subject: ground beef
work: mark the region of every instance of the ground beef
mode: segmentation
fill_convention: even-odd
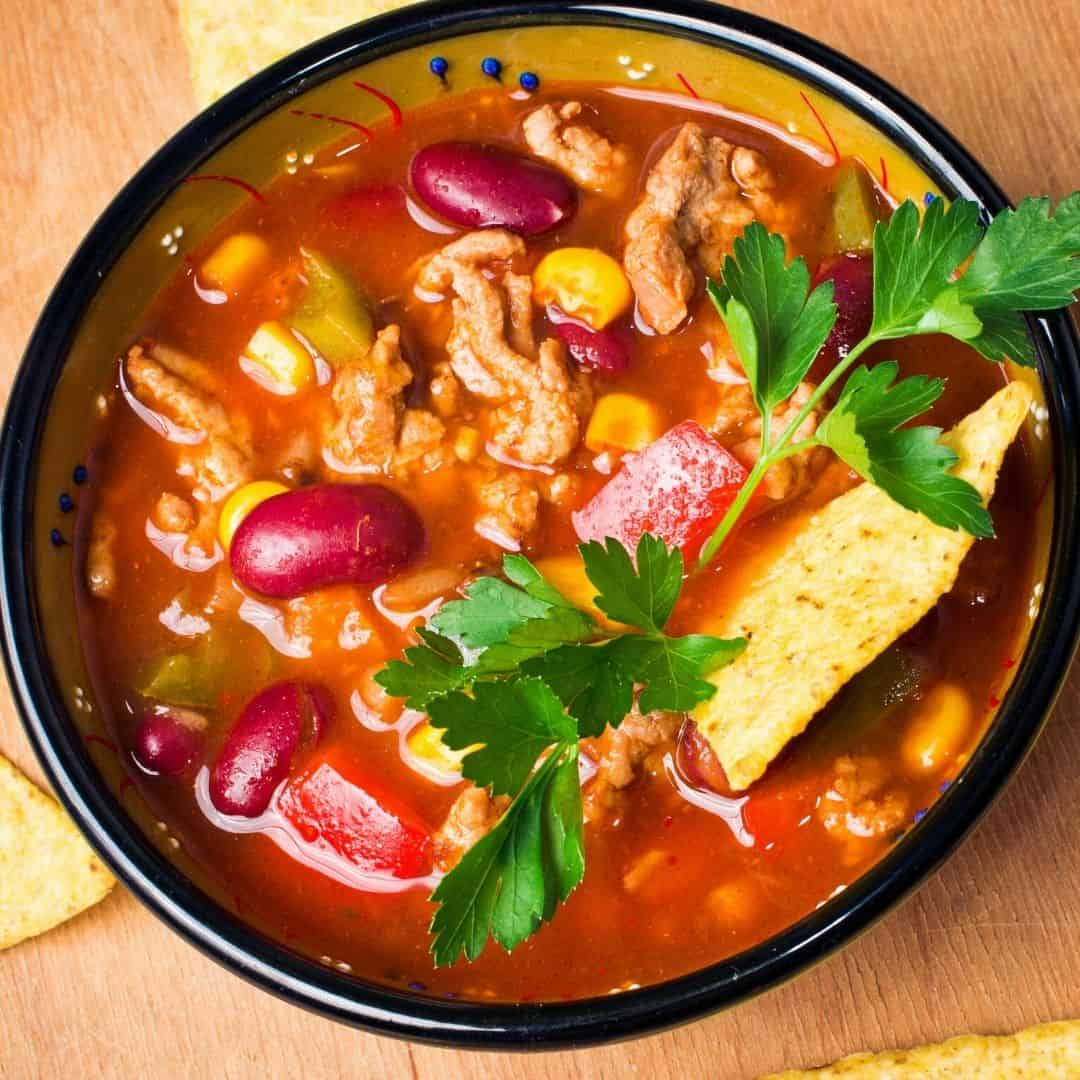
[[[523,131],[526,142],[534,154],[554,164],[569,175],[581,188],[601,194],[616,196],[624,190],[628,181],[629,161],[626,148],[612,143],[592,128],[578,120],[583,111],[581,103],[570,101],[557,108],[549,103],[531,112],[523,121]]]
[[[776,181],[766,159],[757,151],[732,145],[719,136],[705,136],[698,124],[686,122],[650,172],[643,197],[626,221],[624,265],[637,297],[639,311],[645,322],[659,333],[671,333],[687,316],[687,304],[696,284],[688,259],[696,252],[709,275],[719,277],[724,257],[731,251],[733,241],[755,217],[778,229],[783,213],[772,193]]]

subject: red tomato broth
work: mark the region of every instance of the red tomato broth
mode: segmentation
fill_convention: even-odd
[[[1010,450],[992,508],[999,538],[979,543],[909,652],[919,658],[918,688],[907,699],[857,723],[846,717],[843,693],[748,793],[745,824],[763,835],[746,847],[723,820],[684,800],[666,773],[667,746],[653,752],[614,820],[586,828],[587,877],[553,921],[509,956],[492,944],[476,962],[433,971],[427,929],[433,910],[424,887],[385,893],[359,891],[300,862],[267,836],[215,828],[193,797],[192,771],[177,779],[135,774],[140,792],[202,872],[232,896],[242,916],[271,937],[366,979],[442,995],[503,1001],[578,998],[660,981],[693,970],[761,941],[811,911],[878,859],[961,766],[961,754],[932,776],[905,775],[898,756],[901,732],[931,686],[946,679],[966,689],[975,711],[964,754],[977,744],[1006,660],[1023,632],[1033,562],[1027,524],[1037,497],[1021,444]],[[255,461],[272,462],[298,428],[316,428],[327,391],[314,388],[287,399],[272,397],[241,372],[236,361],[257,324],[286,314],[297,293],[301,246],[318,251],[347,270],[376,304],[378,326],[399,321],[416,378],[409,395],[421,394],[429,364],[442,358],[450,324],[447,304],[422,304],[412,295],[413,267],[449,238],[424,230],[386,189],[405,185],[410,157],[420,147],[445,139],[474,139],[522,151],[519,119],[540,100],[564,100],[571,88],[554,86],[525,103],[491,89],[417,109],[400,128],[377,127],[374,142],[335,159],[333,148],[264,189],[265,203],[247,203],[206,239],[133,330],[212,363],[225,407],[251,424]],[[95,614],[93,647],[105,672],[99,694],[112,708],[119,743],[130,748],[136,717],[132,688],[148,661],[186,646],[158,617],[178,595],[185,611],[200,611],[214,593],[219,572],[193,573],[174,566],[148,543],[144,526],[158,493],[178,489],[175,447],[160,439],[117,397],[95,440],[102,461],[94,476],[102,506],[119,521],[117,594]],[[228,613],[209,619],[226,633],[229,678],[211,718],[199,768],[214,760],[235,718],[258,689],[283,678],[319,682],[332,693],[338,714],[326,742],[350,756],[419,822],[434,830],[460,790],[427,782],[401,759],[398,731],[373,732],[356,721],[349,701],[372,672],[410,643],[410,633],[379,615],[367,589],[346,596],[373,631],[369,642],[348,651],[318,634],[309,659],[287,657],[264,646],[259,633]],[[819,223],[828,201],[832,171],[769,135],[730,121],[686,115],[673,106],[642,104],[575,84],[572,96],[594,106],[605,133],[628,146],[644,177],[667,134],[686,119],[768,154],[782,191],[808,225],[791,244],[814,268],[825,255]],[[660,410],[665,430],[686,419],[708,420],[716,395],[702,350],[721,324],[699,290],[687,325],[668,337],[638,334],[628,314],[614,324],[633,336],[631,367],[615,379],[593,374],[593,388],[643,395]],[[804,517],[856,481],[835,462],[807,495],[744,521],[707,572],[688,582],[670,631],[703,631],[769,561]],[[404,495],[425,521],[426,549],[415,567],[457,565],[465,573],[496,570],[502,552],[473,531],[461,489],[476,476],[476,465],[460,463],[404,480],[377,478]],[[824,829],[818,811],[840,754],[871,754],[906,795],[909,821],[888,835],[841,844]],[[896,359],[905,375],[923,371],[951,378],[931,420],[946,427],[983,402],[1004,381],[1001,371],[954,341],[934,339],[892,343],[867,359]],[[225,235],[254,232],[272,247],[274,271],[252,289],[216,306],[205,303],[194,286],[199,263]],[[614,199],[583,193],[570,223],[528,242],[527,267],[555,248],[574,245],[621,252],[623,221],[637,194]],[[546,505],[524,551],[533,557],[572,551],[577,541],[568,510]],[[572,505],[582,507],[607,481],[581,446],[572,460],[579,485]],[[327,747],[302,749],[293,763],[293,776],[312,767]],[[361,231],[350,224],[368,189],[377,189]],[[654,866],[633,891],[625,880],[645,858]],[[538,339],[550,331],[546,315],[534,310]],[[316,169],[347,164],[349,173],[322,177]]]

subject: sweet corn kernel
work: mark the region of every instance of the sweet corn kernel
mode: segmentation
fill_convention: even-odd
[[[258,327],[245,348],[241,361],[242,369],[273,392],[284,395],[294,394],[316,380],[316,372],[312,356],[289,329],[279,322],[265,322]]]
[[[640,451],[660,437],[663,429],[663,419],[657,407],[649,401],[631,394],[613,393],[600,398],[595,407],[585,434],[585,446],[596,454],[612,448],[630,452]]]
[[[534,296],[540,304],[555,303],[565,313],[580,318],[597,330],[602,329],[630,307],[633,297],[630,285],[619,263],[609,255],[597,249],[570,247],[556,250],[544,257],[533,272]]]
[[[268,243],[256,234],[238,233],[228,237],[204,260],[199,269],[200,282],[229,293],[237,293],[252,283],[271,265],[272,253]]]
[[[223,549],[228,552],[233,536],[243,520],[255,507],[273,496],[283,493],[289,490],[286,486],[275,481],[255,481],[242,486],[232,493],[223,505],[218,524],[218,533]]]
[[[954,758],[964,746],[971,729],[973,710],[969,696],[964,690],[952,683],[942,683],[933,687],[922,700],[919,711],[909,724],[904,734],[901,746],[901,753],[904,763],[912,773],[923,774],[935,771]]]
[[[448,747],[443,740],[439,730],[425,720],[411,730],[406,740],[410,752],[427,765],[448,777],[460,774],[461,760],[475,747],[470,747],[464,750],[454,750]]]
[[[473,427],[463,426],[459,430],[455,438],[454,451],[458,459],[464,462],[474,462],[483,449],[483,440],[479,431]]]

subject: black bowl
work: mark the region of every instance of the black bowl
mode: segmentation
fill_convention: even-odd
[[[476,1047],[526,1048],[576,1046],[645,1034],[731,1005],[791,977],[852,939],[925,878],[949,853],[989,805],[1026,754],[1044,722],[1073,654],[1080,616],[1077,518],[1080,370],[1075,330],[1063,311],[1030,321],[1046,397],[1055,483],[1044,595],[1024,654],[999,713],[962,774],[930,812],[883,860],[835,899],[765,943],[687,976],[643,989],[570,1004],[486,1005],[434,1000],[363,983],[296,955],[252,930],[194,885],[148,838],[105,783],[66,704],[56,641],[78,650],[70,627],[57,627],[57,597],[68,581],[42,564],[48,551],[45,482],[58,474],[42,435],[81,393],[84,410],[95,387],[90,378],[65,405],[56,392],[77,334],[112,267],[169,194],[212,154],[273,109],[359,64],[481,30],[602,25],[708,44],[761,61],[840,101],[902,148],[947,195],[977,200],[989,215],[1007,206],[1001,191],[966,151],[928,115],[876,76],[810,39],[756,17],[697,0],[670,0],[661,8],[542,0],[531,4],[491,6],[468,2],[434,3],[373,19],[306,48],[252,79],[185,127],[127,185],[90,232],[50,297],[27,349],[7,410],[0,456],[0,533],[5,660],[26,730],[59,797],[110,867],[151,909],[207,954],[263,988],[319,1013],[373,1031],[428,1042]]]

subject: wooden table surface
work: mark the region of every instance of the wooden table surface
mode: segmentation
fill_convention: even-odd
[[[1080,1013],[1080,796],[1074,763],[1080,762],[1080,668],[1076,666],[1048,729],[1021,772],[966,845],[925,888],[853,945],[795,982],[720,1016],[651,1039],[589,1051],[522,1057],[467,1054],[412,1046],[351,1031],[281,1003],[221,969],[178,938],[119,887],[99,908],[42,937],[0,955],[0,1076],[21,1079],[72,1072],[83,1077],[407,1076],[512,1078],[616,1076],[746,1078],[784,1066],[817,1064],[855,1050],[911,1045],[966,1031],[999,1032]],[[0,113],[6,121],[0,161],[0,390],[5,396],[26,339],[50,286],[88,226],[130,173],[194,112],[172,0],[0,0],[5,51],[0,70]],[[1080,37],[1080,5],[1066,0],[969,0],[964,4],[902,4],[892,0],[756,0],[743,6],[805,30],[876,70],[932,111],[986,164],[1012,197],[1044,192],[1059,197],[1080,184],[1080,91],[1075,46]],[[5,687],[0,689],[0,749],[40,779]]]

